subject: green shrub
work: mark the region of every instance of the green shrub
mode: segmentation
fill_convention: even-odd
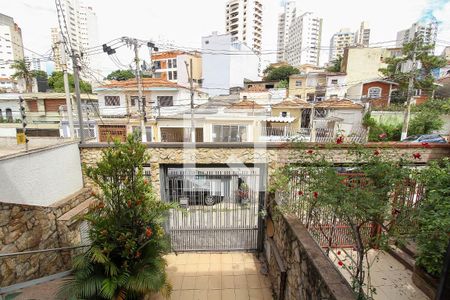
[[[430,274],[437,277],[441,272],[447,247],[449,242],[450,224],[450,159],[446,158],[438,162],[431,162],[428,168],[420,174],[421,181],[425,184],[426,188],[424,197],[420,204],[418,219],[418,233],[416,239],[418,251],[418,255],[416,259],[416,264],[424,269]]]

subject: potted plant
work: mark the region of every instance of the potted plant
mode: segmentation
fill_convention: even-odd
[[[249,186],[244,182],[242,182],[239,187],[238,192],[238,198],[241,204],[244,205],[248,204],[250,202],[249,199]]]

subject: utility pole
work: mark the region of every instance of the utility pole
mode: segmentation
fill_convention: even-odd
[[[143,97],[142,84],[141,75],[141,71],[139,55],[139,49],[140,45],[138,40],[127,37],[123,37],[121,41],[125,42],[128,46],[132,46],[134,49],[136,69],[136,76],[138,91],[138,99],[139,103],[142,103],[141,108],[142,108],[141,113],[141,134],[142,142],[147,142],[146,129],[145,125],[146,119],[146,102]]]
[[[187,71],[190,84],[190,97],[191,95],[190,103],[191,123],[191,142],[194,143],[196,139],[194,119],[194,100],[195,92],[193,84],[193,61],[191,57],[189,65],[185,60],[186,69]]]
[[[404,119],[402,129],[401,136],[401,140],[402,140],[406,138],[408,134],[408,130],[410,119],[411,100],[412,100],[414,93],[414,82],[417,65],[416,56],[417,46],[418,40],[414,40],[414,44],[412,62],[412,67],[409,79],[407,95],[407,99],[406,108],[404,115]]]
[[[75,94],[77,102],[78,122],[79,120],[80,143],[84,143],[85,141],[83,123],[83,119],[81,103],[80,89],[79,78],[79,69],[77,56],[76,52],[72,48],[72,54],[73,70],[74,76]]]
[[[25,150],[28,151],[28,143],[29,141],[26,135],[26,129],[27,125],[25,108],[24,104],[24,100],[20,95],[19,100],[19,106],[22,123],[23,139],[24,139],[23,141],[25,144]]]
[[[63,42],[59,42],[62,63],[63,73],[64,85],[66,100],[67,112],[68,116],[69,128],[70,139],[74,139],[75,138],[74,127],[73,115],[71,98],[69,84],[68,74],[67,61],[66,54],[65,50],[63,46]]]

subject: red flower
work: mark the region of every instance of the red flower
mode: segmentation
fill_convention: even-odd
[[[139,258],[141,256],[141,252],[139,251],[137,251],[135,255],[136,258]]]
[[[340,255],[341,253],[340,249],[339,251],[338,249],[337,254]]]
[[[316,192],[313,192],[313,196],[316,200],[318,197],[318,192],[314,191]]]
[[[152,229],[149,227],[147,227],[145,234],[147,238],[150,238],[151,237],[153,233],[152,234]]]
[[[383,133],[378,136],[380,139],[385,139],[387,136],[387,134],[385,133]]]
[[[131,200],[128,200],[127,203],[128,208],[131,208],[132,204]]]
[[[414,153],[413,155],[414,159],[421,159],[421,154],[419,153]]]
[[[303,191],[299,191],[297,192],[298,196],[303,196],[304,192]]]
[[[141,205],[143,201],[141,200],[143,199],[138,199],[140,200],[136,201],[136,206],[137,206]]]
[[[146,179],[144,179],[144,184],[148,185],[146,184],[148,184],[148,180]]]
[[[377,156],[381,154],[381,151],[378,149],[377,148],[374,152],[374,155]]]
[[[339,136],[336,141],[337,144],[342,144],[344,141],[344,137],[343,136]]]
[[[341,260],[340,262],[339,260],[338,265],[342,267],[343,266],[343,262]]]
[[[310,154],[314,154],[314,150],[310,149],[306,151],[308,152],[306,153]]]
[[[426,148],[430,148],[430,144],[426,142],[422,142],[422,146]]]

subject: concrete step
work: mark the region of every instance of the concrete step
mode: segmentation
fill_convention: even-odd
[[[390,255],[391,255],[401,263],[408,269],[412,271],[414,267],[415,263],[415,259],[406,252],[399,248],[399,247],[392,245],[388,251]]]
[[[400,248],[410,256],[414,258],[416,257],[417,253],[417,246],[415,242],[413,241],[407,241],[405,245]]]

